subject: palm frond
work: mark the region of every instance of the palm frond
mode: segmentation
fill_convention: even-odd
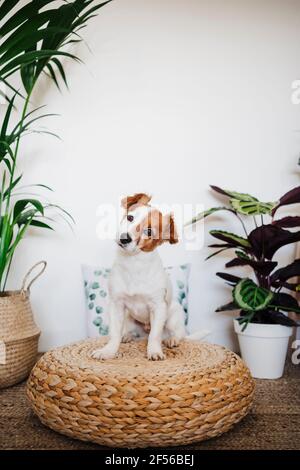
[[[81,41],[77,31],[86,25],[99,9],[111,1],[111,0],[96,4],[93,0],[77,0],[66,2],[57,7],[53,7],[54,0],[33,0],[8,17],[8,8],[10,1],[3,1],[0,10],[0,80],[7,82],[9,87],[13,87],[9,77],[19,72],[26,92],[30,92],[40,75],[47,68],[52,80],[58,87],[58,80],[55,72],[50,62],[54,62],[64,83],[67,84],[66,77],[62,64],[59,58],[61,56],[75,60],[80,60],[75,55],[63,50],[63,46],[73,41]],[[18,3],[13,1],[14,6]]]
[[[67,45],[83,41],[79,33],[96,14],[99,9],[113,0],[108,0],[101,3],[93,0],[28,0],[25,5],[19,6],[19,0],[2,0],[0,6],[0,85],[4,84],[5,88],[1,87],[0,94],[9,104],[1,117],[0,132],[0,169],[2,169],[2,182],[0,190],[0,290],[4,291],[16,249],[24,237],[28,228],[33,227],[37,229],[52,229],[53,218],[48,216],[54,211],[72,227],[74,219],[65,209],[48,201],[41,191],[32,192],[26,188],[33,188],[52,190],[48,186],[41,184],[21,186],[22,175],[17,176],[17,162],[21,139],[29,133],[44,133],[58,136],[46,129],[33,127],[39,120],[56,115],[51,113],[40,113],[41,107],[28,111],[31,94],[42,73],[46,73],[59,89],[60,82],[68,86],[63,60],[69,59],[81,62],[79,58],[65,49]],[[22,107],[19,120],[12,125],[12,117],[16,109],[17,98],[22,98]]]

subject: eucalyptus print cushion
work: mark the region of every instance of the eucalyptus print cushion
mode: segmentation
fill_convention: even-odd
[[[88,337],[105,336],[109,334],[108,299],[108,280],[110,269],[108,268],[83,265],[82,270],[83,275],[86,306],[87,323]],[[182,305],[185,315],[185,323],[187,326],[188,320],[188,284],[190,269],[190,264],[185,264],[178,266],[170,266],[165,268],[170,277],[173,289],[173,297]]]
[[[107,308],[108,304],[108,277],[111,270],[107,268],[95,267],[87,265],[83,265],[82,270],[84,282],[84,286],[86,306],[87,322],[88,337],[104,336],[109,334],[109,321]]]
[[[189,284],[190,264],[184,264],[177,266],[169,266],[165,268],[170,277],[172,285],[173,293],[173,298],[179,302],[183,309],[185,314],[185,325],[189,324],[188,323],[188,298]]]

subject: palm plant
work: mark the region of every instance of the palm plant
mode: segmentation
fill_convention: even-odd
[[[279,324],[287,326],[298,326],[300,325],[286,315],[289,311],[300,315],[300,307],[296,298],[287,291],[300,292],[300,284],[290,281],[300,274],[300,259],[296,259],[289,265],[278,268],[278,262],[274,260],[274,256],[281,247],[300,241],[300,231],[291,231],[286,229],[300,227],[300,216],[288,216],[278,219],[274,218],[280,207],[292,204],[300,203],[300,187],[296,187],[274,202],[262,202],[252,195],[222,189],[216,186],[210,186],[213,190],[229,200],[229,204],[211,208],[200,213],[186,225],[193,224],[219,211],[227,211],[239,219],[244,235],[237,234],[222,230],[210,230],[210,234],[220,242],[208,245],[215,250],[207,259],[228,250],[236,252],[234,258],[225,264],[227,268],[247,266],[252,269],[255,279],[237,276],[227,272],[218,272],[217,276],[226,281],[232,287],[232,299],[226,304],[218,308],[217,312],[233,310],[240,310],[240,316],[239,321],[244,330],[250,322],[268,324]],[[249,233],[243,219],[244,217],[253,219],[254,228]],[[268,218],[267,224],[265,218]]]
[[[22,136],[35,131],[32,126],[50,114],[41,114],[41,108],[30,109],[32,94],[41,76],[46,73],[59,89],[61,81],[67,86],[67,79],[62,60],[64,58],[79,61],[81,60],[65,48],[82,40],[80,32],[97,13],[99,9],[112,0],[96,4],[93,0],[56,1],[52,0],[34,0],[26,2],[15,0],[1,0],[0,5],[0,71],[1,99],[7,103],[5,111],[1,113],[0,136],[0,169],[1,173],[0,188],[0,291],[4,292],[10,271],[11,263],[17,248],[29,227],[36,227],[40,229],[52,229],[49,211],[57,209],[70,218],[69,214],[58,206],[47,202],[40,196],[33,198],[28,195],[24,198],[21,187],[22,175],[18,173],[18,161]],[[51,190],[48,186],[41,184],[31,186]],[[17,111],[19,117],[17,125],[15,117]],[[21,103],[16,109],[16,102]]]

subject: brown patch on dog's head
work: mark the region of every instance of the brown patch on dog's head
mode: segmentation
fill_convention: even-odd
[[[148,205],[152,197],[144,193],[138,193],[132,196],[128,196],[122,199],[121,202],[122,207],[127,211],[133,208],[133,206],[144,205]]]
[[[170,244],[174,244],[178,243],[178,235],[174,220],[173,214],[168,214],[164,216],[164,224],[163,222],[164,228],[164,241],[169,241]]]
[[[170,214],[163,216],[161,212],[153,208],[149,213],[136,229],[139,235],[138,244],[139,248],[143,251],[149,252],[155,249],[163,243],[166,242],[173,244],[178,242],[178,237],[174,221],[173,216]]]
[[[163,217],[160,211],[156,209],[152,209],[147,215],[141,222],[137,228],[137,231],[139,235],[138,244],[139,248],[143,251],[147,252],[152,251],[157,247],[163,243]]]

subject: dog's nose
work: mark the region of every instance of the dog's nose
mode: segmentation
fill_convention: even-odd
[[[129,233],[122,233],[120,236],[120,241],[122,245],[124,245],[129,244],[132,240],[132,239]]]

